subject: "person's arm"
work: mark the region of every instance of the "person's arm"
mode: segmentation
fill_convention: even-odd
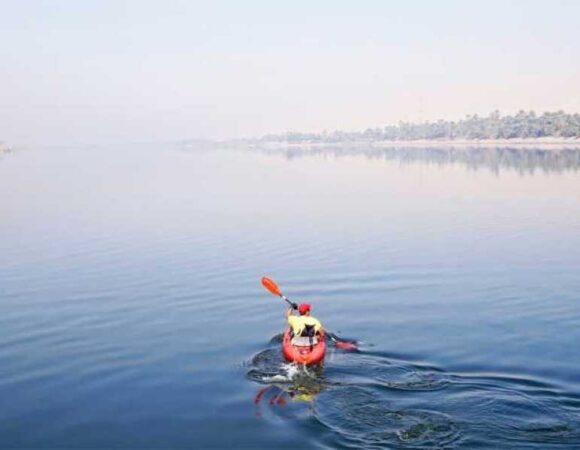
[[[298,305],[296,303],[292,302],[291,301],[291,306],[287,311],[286,316],[287,318],[291,316],[292,316],[292,311],[294,310],[298,310]]]
[[[294,316],[292,313],[292,309],[288,309],[287,314],[287,321],[288,325],[291,330],[295,331],[295,321],[297,320],[297,316]]]
[[[317,330],[316,330],[318,334],[323,335],[325,334],[325,330],[320,321],[316,321],[318,322],[317,325],[318,325]]]

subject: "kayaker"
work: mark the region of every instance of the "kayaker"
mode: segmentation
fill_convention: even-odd
[[[310,315],[311,307],[309,304],[300,304],[292,303],[292,307],[287,310],[287,318],[292,334],[292,345],[299,346],[310,346],[315,345],[318,341],[318,337],[324,335],[324,330],[320,321]],[[293,310],[298,310],[299,316],[293,315]]]

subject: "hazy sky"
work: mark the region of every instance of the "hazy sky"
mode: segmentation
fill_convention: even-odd
[[[469,113],[488,114],[493,108],[508,114],[520,109],[580,111],[580,1],[336,1],[210,1],[0,0],[0,139],[15,145],[31,143],[84,143],[114,141],[169,140],[191,137],[221,138],[245,136],[289,130],[357,129],[411,120],[458,119]]]

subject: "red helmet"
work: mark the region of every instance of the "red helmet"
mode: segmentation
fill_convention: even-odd
[[[300,304],[298,308],[299,313],[302,315],[307,314],[305,313],[310,312],[311,308],[312,307],[308,304]]]

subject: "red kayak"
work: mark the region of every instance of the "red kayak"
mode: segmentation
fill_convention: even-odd
[[[283,354],[287,361],[307,365],[312,365],[320,363],[324,359],[326,350],[326,345],[324,336],[318,336],[318,342],[312,346],[296,346],[292,345],[291,340],[290,331],[288,330],[284,333],[282,346]]]

